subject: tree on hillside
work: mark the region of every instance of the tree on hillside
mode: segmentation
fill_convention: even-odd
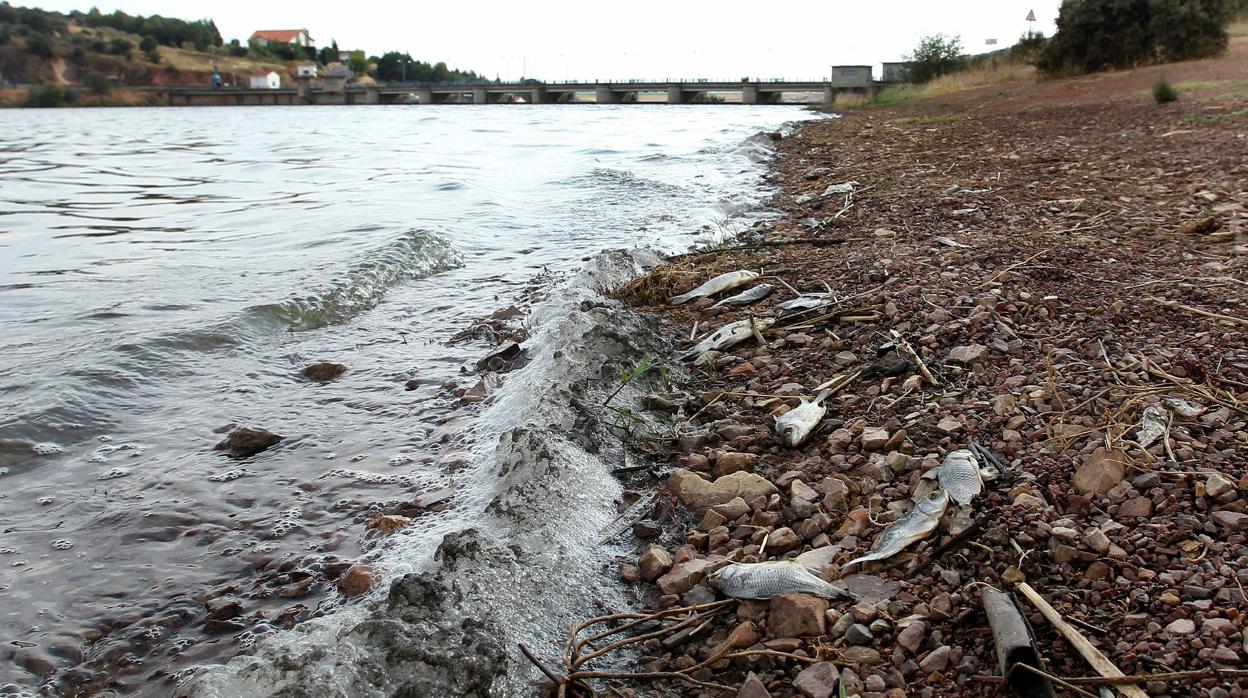
[[[1216,55],[1226,49],[1228,38],[1225,27],[1235,13],[1235,0],[1063,0],[1057,22],[1058,30],[1042,52],[1037,65],[1048,73],[1084,72],[1124,68],[1163,61],[1184,60]]]
[[[318,56],[318,62],[323,65],[328,65],[328,64],[339,60],[339,49],[336,40],[332,40],[330,46],[321,49]]]
[[[37,32],[32,32],[26,36],[25,45],[26,51],[37,56],[44,58],[51,58],[54,54],[53,45],[51,39],[45,34]]]
[[[906,58],[911,64],[909,68],[909,79],[916,83],[925,83],[935,78],[964,68],[966,64],[960,37],[956,36],[948,37],[942,34],[935,34],[922,37],[918,46]]]
[[[156,38],[150,35],[146,35],[142,37],[139,46],[140,50],[145,53],[150,62],[157,63],[161,60],[158,52],[158,42]]]

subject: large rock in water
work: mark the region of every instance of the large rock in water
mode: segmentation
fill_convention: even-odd
[[[747,502],[759,496],[769,496],[780,492],[770,481],[756,474],[742,471],[732,473],[719,478],[712,482],[705,480],[691,470],[677,469],[669,479],[667,487],[684,503],[695,510],[727,503],[738,497],[743,498]]]
[[[232,457],[245,457],[257,454],[271,447],[286,437],[262,429],[254,429],[247,427],[241,427],[231,432],[224,440],[215,445],[214,450],[227,450]]]
[[[340,376],[347,371],[347,367],[341,363],[327,362],[320,362],[304,368],[302,372],[304,376],[312,380],[324,382],[333,380]]]

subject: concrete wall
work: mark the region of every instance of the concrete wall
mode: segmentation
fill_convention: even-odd
[[[871,83],[873,70],[872,66],[833,66],[831,80],[832,87],[865,87]]]

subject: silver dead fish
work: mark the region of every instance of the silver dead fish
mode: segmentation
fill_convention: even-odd
[[[1170,413],[1166,408],[1158,404],[1152,404],[1144,410],[1141,421],[1141,427],[1137,432],[1136,440],[1142,448],[1147,448],[1168,432]]]
[[[777,309],[788,311],[789,310],[805,310],[820,307],[829,303],[831,299],[829,294],[804,294],[795,298],[776,305]]]
[[[726,306],[745,305],[761,300],[769,295],[774,289],[774,285],[763,283],[754,286],[742,292],[719,301],[712,306],[717,308]]]
[[[673,297],[670,301],[672,305],[679,305],[695,299],[709,296],[738,287],[758,278],[759,273],[745,270],[739,270],[722,274],[711,279],[689,292]]]
[[[769,599],[774,595],[797,593],[808,594],[825,597],[855,597],[852,593],[823,580],[818,573],[824,563],[830,561],[830,556],[824,553],[840,550],[832,545],[802,554],[793,560],[756,563],[733,563],[712,573],[708,577],[711,584],[727,596],[746,599]]]
[[[934,238],[936,242],[949,247],[958,248],[967,248],[971,247],[946,236],[938,236]]]
[[[911,510],[883,531],[879,538],[873,551],[847,563],[842,568],[858,563],[884,559],[896,554],[912,543],[926,538],[937,526],[949,503],[949,494],[942,489],[938,489],[917,502]]]
[[[938,483],[946,491],[953,502],[960,505],[966,505],[983,490],[983,481],[978,460],[970,450],[960,449],[947,454],[938,471]]]
[[[682,355],[681,359],[689,359],[711,350],[721,350],[732,346],[752,336],[751,321],[753,322],[753,328],[760,332],[771,327],[775,320],[771,318],[757,318],[752,320],[748,318],[721,327]]]
[[[776,420],[776,430],[782,437],[786,445],[793,447],[800,445],[821,421],[826,413],[826,408],[822,404],[830,393],[829,389],[820,392],[813,401],[808,401],[802,398],[799,406],[787,412]]]

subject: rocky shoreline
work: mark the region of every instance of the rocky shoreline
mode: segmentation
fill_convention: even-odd
[[[734,321],[771,317],[776,323],[736,345],[691,360],[685,397],[655,394],[633,404],[653,425],[631,443],[652,458],[626,483],[640,493],[658,476],[660,498],[634,525],[634,552],[621,561],[619,574],[651,608],[693,610],[646,619],[654,634],[634,644],[633,676],[583,679],[640,695],[924,697],[998,695],[1001,673],[980,595],[987,589],[1032,589],[1126,676],[1188,672],[1184,676],[1141,678],[1119,690],[1127,695],[1224,697],[1248,694],[1244,582],[1248,582],[1248,403],[1247,279],[1248,143],[1237,123],[1213,120],[1196,126],[1135,96],[1126,78],[1071,90],[1061,101],[968,99],[943,112],[860,111],[806,125],[778,143],[776,206],[784,215],[719,250],[674,258],[615,294],[637,311],[660,314],[677,337],[701,338]],[[935,533],[889,559],[841,571],[922,496],[934,490],[942,458],[976,441],[1004,466],[962,517],[945,515]],[[725,603],[707,576],[730,563],[777,560],[832,547],[823,578],[861,594],[857,601],[797,594]],[[1020,594],[1046,673],[1060,677],[1096,676],[1082,654]],[[675,307],[667,300],[725,272],[756,271],[775,291],[752,305],[711,307],[742,288]],[[794,449],[776,433],[775,420],[827,385],[837,389],[813,434]],[[775,308],[797,294],[824,294],[825,305],[796,315]],[[563,667],[545,667],[566,696],[580,692],[566,653]],[[1139,432],[1146,413],[1165,416],[1153,443]]]

